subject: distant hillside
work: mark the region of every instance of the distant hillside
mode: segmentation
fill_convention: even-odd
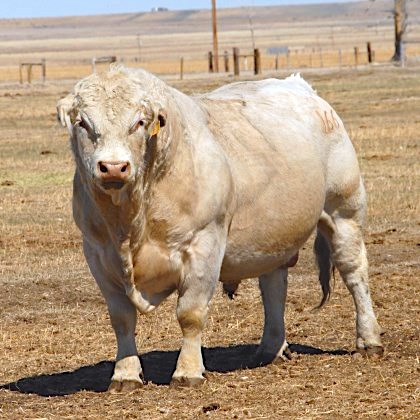
[[[26,19],[7,19],[0,20],[0,41],[12,40],[64,38],[79,38],[109,36],[120,36],[136,34],[143,35],[210,31],[211,14],[210,10],[182,10],[184,11],[150,12],[131,14],[125,14]],[[393,0],[379,0],[374,3],[370,1],[352,2],[347,3],[280,6],[222,9],[218,10],[218,22],[220,31],[230,31],[243,29],[249,26],[248,11],[255,28],[266,28],[270,25],[289,22],[322,21],[339,21],[343,23],[353,21],[364,22],[368,20],[376,22],[389,19],[393,5]],[[412,14],[410,19],[420,19],[420,1],[414,1],[409,4]]]

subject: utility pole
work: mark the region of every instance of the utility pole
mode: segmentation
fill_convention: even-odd
[[[403,65],[405,58],[404,43],[405,33],[407,25],[407,17],[406,0],[395,0],[394,18],[395,38],[395,51],[393,56],[391,60],[402,63]]]
[[[248,16],[249,26],[251,35],[252,47],[253,52],[256,49],[255,44],[254,31],[253,26],[253,22],[251,16],[250,9],[249,6],[247,10]]]
[[[138,55],[138,61],[142,61],[141,52],[141,43],[140,34],[137,34],[136,39],[137,39]]]
[[[217,28],[216,4],[216,0],[212,0],[212,17],[213,39],[213,50],[214,66],[214,70],[215,72],[219,72],[219,62],[218,49]]]

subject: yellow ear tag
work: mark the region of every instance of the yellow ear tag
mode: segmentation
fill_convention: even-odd
[[[150,135],[153,136],[154,136],[158,134],[160,130],[160,122],[158,119],[154,124],[154,126]]]

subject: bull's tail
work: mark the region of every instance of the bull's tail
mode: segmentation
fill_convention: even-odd
[[[315,308],[317,309],[321,308],[329,298],[331,293],[331,279],[333,270],[333,266],[331,260],[331,252],[329,244],[327,240],[320,231],[318,228],[314,246],[314,251],[316,258],[317,263],[319,270],[319,280],[321,287],[323,295],[320,304]]]

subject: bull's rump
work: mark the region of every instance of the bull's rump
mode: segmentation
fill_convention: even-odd
[[[235,184],[236,206],[229,232],[226,251],[221,273],[221,280],[228,282],[262,274],[285,264],[304,243],[316,225],[325,203],[326,181],[326,139],[316,111],[323,104],[309,86],[303,85],[294,90],[282,81],[271,80],[260,82],[252,82],[229,85],[202,98],[203,104],[209,115],[209,128],[227,156]]]

